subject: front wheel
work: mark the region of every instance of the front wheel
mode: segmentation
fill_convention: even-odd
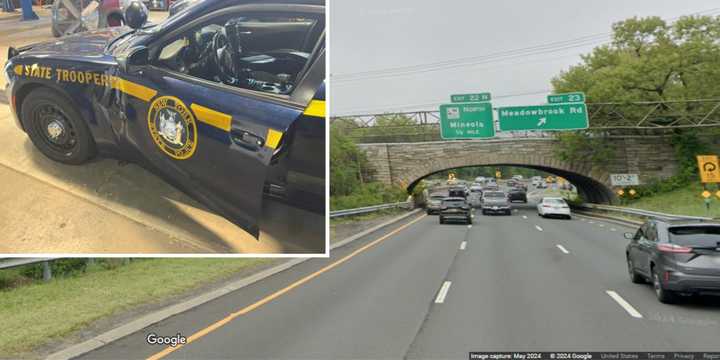
[[[24,128],[33,143],[44,155],[53,160],[64,163],[74,165],[82,164],[93,157],[96,151],[94,142],[86,122],[70,102],[61,95],[49,89],[37,89],[28,94],[22,104],[21,119]]]
[[[440,224],[444,224],[444,219],[441,215],[439,218],[439,222]]]

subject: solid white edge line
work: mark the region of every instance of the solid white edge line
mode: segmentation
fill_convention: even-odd
[[[467,242],[465,241],[463,241],[460,246],[460,250],[465,250],[466,248]]]
[[[643,318],[642,314],[641,314],[630,304],[617,293],[611,290],[607,290],[606,293],[614,300],[630,315],[635,318]]]
[[[435,300],[435,303],[443,303],[451,285],[451,281],[445,281],[442,286],[438,293],[438,294]]]
[[[543,230],[540,226],[536,225],[535,226],[535,227],[537,230],[542,232]]]
[[[556,244],[556,247],[560,249],[563,253],[568,254],[569,254],[569,252],[566,248],[559,244]]]

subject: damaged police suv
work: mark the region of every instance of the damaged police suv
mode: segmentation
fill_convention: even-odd
[[[325,213],[325,1],[305,0],[201,0],[156,25],[147,25],[147,8],[135,1],[125,12],[127,26],[82,33],[10,50],[4,71],[8,80],[7,93],[18,126],[44,155],[54,160],[69,164],[81,164],[98,155],[126,160],[142,165],[257,237],[263,198],[269,196],[317,213]]]

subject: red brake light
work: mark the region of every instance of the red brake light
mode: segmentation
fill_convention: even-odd
[[[664,243],[661,243],[657,244],[657,249],[662,252],[677,253],[688,253],[692,252],[693,249],[689,247],[682,246],[674,244]]]
[[[551,206],[549,205],[543,205],[544,208],[551,208]]]

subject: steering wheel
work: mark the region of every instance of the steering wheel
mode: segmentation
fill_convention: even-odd
[[[227,37],[223,31],[217,31],[213,36],[211,48],[212,54],[217,70],[217,75],[223,83],[230,84],[235,84],[238,80],[236,77],[234,63]]]

